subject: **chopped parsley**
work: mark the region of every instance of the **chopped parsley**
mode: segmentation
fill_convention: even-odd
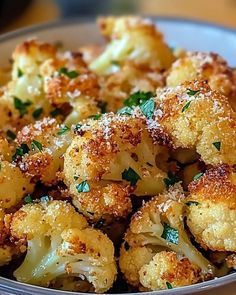
[[[149,119],[151,119],[153,116],[155,107],[155,103],[153,99],[150,99],[140,105],[140,108],[144,116],[148,118]]]
[[[201,172],[200,172],[196,174],[193,178],[194,181],[198,180],[205,174]]]
[[[123,115],[131,115],[133,110],[132,109],[131,107],[124,107],[120,109],[120,111],[119,109],[117,113]]]
[[[173,287],[171,283],[167,282],[166,283],[167,289],[173,289]]]
[[[43,147],[41,143],[35,140],[33,140],[31,144],[32,149],[34,152],[37,148],[41,153]]]
[[[187,91],[187,95],[191,96],[195,96],[199,91],[200,93],[200,90],[196,90],[196,91],[188,88]]]
[[[33,203],[33,199],[32,199],[31,195],[27,195],[24,199],[24,202],[27,204]]]
[[[50,115],[54,118],[61,114],[61,110],[56,108],[57,109],[52,110],[50,113]]]
[[[13,156],[13,160],[18,156],[23,156],[23,155],[28,153],[30,150],[27,144],[23,143],[22,143],[20,147],[16,149],[16,151],[14,155]]]
[[[16,138],[16,134],[12,131],[11,130],[7,130],[6,134],[7,136],[10,140],[14,140]]]
[[[24,74],[24,73],[19,67],[17,70],[17,77],[19,78],[23,76]]]
[[[212,143],[217,150],[220,151],[221,147],[221,142],[214,142]]]
[[[34,110],[32,114],[32,116],[35,118],[33,119],[38,119],[41,115],[43,111],[43,108],[38,108]]]
[[[183,113],[184,112],[188,109],[191,103],[191,101],[188,101],[183,107],[181,112]]]
[[[195,206],[199,205],[199,202],[193,201],[188,201],[184,204],[188,205],[186,206],[197,205]]]
[[[113,60],[111,62],[112,65],[119,66],[119,61]]]
[[[28,113],[27,107],[28,108],[32,103],[32,102],[28,100],[29,101],[24,102],[20,99],[19,98],[14,96],[13,99],[14,97],[14,107],[18,110],[19,110],[21,116],[26,115],[24,114]]]
[[[78,130],[82,127],[82,124],[76,124],[75,127],[76,132]]]
[[[145,102],[155,95],[151,92],[145,92],[139,91],[137,92],[132,94],[124,101],[124,105],[129,107],[136,106],[140,105],[140,104]]]
[[[164,178],[164,180],[163,180],[167,188],[168,188],[176,183],[178,183],[180,180],[178,177],[171,172],[168,172],[168,178]]]
[[[92,115],[88,117],[92,119],[95,120],[99,120],[102,116],[102,114],[95,114],[97,115]]]
[[[98,101],[98,106],[101,110],[102,115],[103,114],[107,112],[107,104],[109,103],[101,101],[99,103]]]
[[[136,185],[137,181],[141,179],[141,178],[130,166],[129,168],[124,170],[122,173],[122,179],[130,182],[131,186],[132,186]]]
[[[59,75],[62,75],[63,74],[69,78],[72,79],[76,78],[79,74],[78,72],[74,70],[70,71],[65,67],[63,67],[58,70]]]
[[[88,182],[87,181],[87,180],[84,181],[80,183],[81,184],[76,185],[76,188],[79,193],[83,192],[85,193],[90,191],[90,186]]]
[[[65,133],[71,129],[67,126],[65,125],[63,126],[61,126],[59,131],[56,133],[59,135],[61,135]]]
[[[163,226],[164,227],[163,232],[161,236],[162,238],[171,243],[178,245],[179,239],[179,233],[177,229],[173,228],[166,223],[164,223]]]

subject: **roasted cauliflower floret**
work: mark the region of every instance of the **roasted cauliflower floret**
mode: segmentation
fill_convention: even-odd
[[[63,155],[70,143],[72,135],[69,127],[65,125],[58,125],[55,119],[44,118],[42,121],[38,121],[34,124],[26,126],[17,134],[17,144],[18,144],[15,155],[15,161],[22,171],[35,180],[40,180],[46,184],[50,184],[56,181],[57,172],[63,170]]]
[[[186,206],[183,202],[184,196],[178,186],[170,189],[168,193],[155,197],[141,208],[133,217],[131,221],[130,226],[125,236],[125,241],[122,246],[120,261],[120,268],[128,283],[136,287],[140,284],[149,290],[167,289],[169,284],[176,286],[182,286],[195,283],[214,274],[214,268],[191,243],[184,227],[184,219]],[[141,246],[147,248],[145,257],[150,258],[144,261],[143,257],[135,267],[131,267],[129,261],[126,257],[131,253],[131,255],[138,255],[144,251],[138,250]],[[138,261],[138,256],[132,261]]]
[[[164,69],[168,69],[173,61],[174,60],[173,55],[169,47],[164,42],[162,34],[157,29],[154,24],[148,20],[129,16],[131,17],[114,17],[100,18],[98,21],[102,34],[109,42],[103,53],[90,64],[90,68],[98,74],[106,74],[111,73],[117,70],[117,66],[114,66],[114,61],[121,63],[125,61],[130,60],[139,65],[143,65],[153,69],[155,68]]]
[[[209,170],[201,177],[197,180],[192,182],[189,186],[190,194],[187,201],[190,205],[188,209],[187,220],[188,225],[197,242],[200,243],[203,248],[218,251],[236,251],[236,230],[235,232],[236,224],[236,174],[233,168],[231,168],[225,165],[219,166]]]
[[[98,120],[89,120],[83,125],[75,129],[75,136],[65,155],[65,163],[64,167],[65,181],[69,188],[72,195],[75,206],[86,215],[86,211],[92,212],[93,218],[100,217],[104,214],[110,214],[118,217],[125,216],[130,212],[131,206],[129,198],[129,190],[127,186],[130,186],[136,195],[154,195],[164,189],[164,184],[163,180],[167,174],[159,169],[156,164],[156,158],[160,157],[163,160],[168,157],[166,149],[154,144],[147,131],[144,120],[127,116],[117,115],[111,113],[103,116]]]
[[[100,231],[89,227],[84,217],[76,212],[74,208],[69,204],[62,201],[50,201],[32,204],[28,204],[24,206],[12,216],[10,228],[12,237],[16,240],[26,240],[28,245],[27,253],[23,262],[20,266],[14,273],[15,278],[19,281],[42,286],[48,286],[60,277],[79,277],[84,276],[89,283],[93,285],[95,292],[105,292],[111,287],[116,276],[116,267],[114,259],[114,250],[112,242]]]
[[[153,290],[166,289],[184,286],[193,284],[198,282],[200,277],[200,271],[199,267],[191,263],[188,258],[183,257],[174,252],[163,251],[156,254],[150,262],[142,267],[139,272],[140,280],[141,284],[149,290]]]
[[[217,54],[213,53],[195,52],[187,52],[184,56],[179,58],[178,60],[173,63],[171,68],[167,77],[167,86],[175,87],[181,84],[186,81],[189,81],[197,79],[203,80],[207,80],[210,86],[213,90],[217,90],[229,98],[232,105],[235,109],[236,103],[236,80],[233,74],[232,70],[224,59]]]
[[[107,110],[115,112],[119,109],[124,106],[123,104],[127,98],[131,95],[135,93],[142,92],[150,92],[155,93],[157,87],[163,86],[163,75],[157,70],[153,70],[143,67],[139,67],[131,62],[126,62],[121,68],[118,63],[117,66],[119,69],[118,71],[108,76],[100,78],[100,82],[101,86],[100,95],[101,99],[107,104]]]
[[[154,138],[161,140],[163,136],[174,148],[180,148],[195,149],[203,161],[207,164],[215,165],[220,163],[224,163],[232,165],[236,163],[236,114],[232,109],[228,102],[227,98],[218,92],[211,90],[209,86],[204,81],[194,81],[192,82],[187,82],[180,86],[173,88],[167,88],[163,90],[157,91],[157,95],[154,99],[155,107],[153,114],[154,120],[162,129],[163,133],[160,132],[160,128],[156,128],[153,123],[149,129]]]
[[[31,183],[30,178],[23,174],[19,168],[14,164],[10,163],[7,161],[2,161],[1,163],[0,176],[0,204],[1,208],[10,208],[17,205],[23,198],[24,196],[33,192],[34,188],[34,184]]]

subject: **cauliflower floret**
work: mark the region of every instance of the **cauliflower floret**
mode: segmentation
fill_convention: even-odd
[[[156,254],[149,263],[141,267],[139,272],[140,280],[141,284],[149,290],[155,290],[172,288],[184,286],[193,284],[198,282],[200,277],[200,269],[195,265],[191,263],[188,259],[181,256],[173,252],[162,251],[162,252]]]
[[[100,95],[101,99],[107,104],[107,110],[115,112],[122,107],[125,100],[131,95],[138,92],[150,92],[155,93],[156,88],[164,85],[163,76],[160,71],[156,70],[152,70],[144,67],[139,67],[131,62],[125,62],[124,66],[119,67],[119,63],[117,66],[119,69],[118,71],[108,76],[100,78],[100,82],[101,86]]]
[[[37,121],[35,124],[26,126],[17,134],[17,139],[16,139],[18,146],[14,157],[17,164],[23,172],[37,180],[41,180],[44,184],[50,184],[56,181],[57,172],[63,170],[63,155],[70,143],[72,135],[71,134],[70,128],[65,125],[58,125],[55,119],[44,118],[42,121]]]
[[[166,173],[159,169],[156,164],[156,157],[163,159],[168,157],[166,149],[152,143],[152,141],[146,129],[144,120],[127,116],[117,115],[111,113],[103,116],[98,120],[90,120],[74,132],[78,134],[76,134],[71,144],[65,154],[65,163],[64,167],[65,181],[70,190],[75,206],[85,214],[91,217],[86,211],[92,212],[94,218],[100,218],[105,214],[109,213],[118,217],[125,216],[130,212],[131,206],[128,196],[130,191],[125,187],[129,184],[136,195],[154,195],[165,188],[163,179],[166,177]],[[98,202],[100,207],[96,207]]]
[[[149,129],[152,136],[160,140],[163,138],[171,144],[175,148],[181,148],[196,149],[197,153],[200,154],[202,160],[207,164],[215,165],[220,163],[224,163],[232,165],[236,163],[236,114],[232,109],[228,102],[227,98],[218,92],[212,91],[205,81],[194,81],[188,82],[174,88],[167,88],[163,90],[157,91],[157,95],[154,99],[155,105],[154,116],[154,121],[159,125],[157,129],[153,123]],[[160,132],[160,125],[164,133]]]
[[[90,68],[98,74],[108,74],[117,70],[117,66],[114,66],[113,61],[121,63],[127,60],[132,60],[135,64],[147,66],[152,69],[156,68],[163,69],[168,69],[173,61],[174,59],[173,55],[169,47],[164,42],[162,34],[157,29],[155,25],[148,20],[129,16],[131,17],[114,17],[100,18],[98,22],[100,26],[102,34],[110,41],[102,54],[90,64]]]
[[[187,223],[191,232],[194,236],[196,241],[201,244],[202,247],[206,249],[210,249],[214,251],[236,251],[236,174],[233,168],[231,168],[225,165],[219,166],[209,170],[201,177],[197,180],[192,182],[189,187],[190,194],[187,200],[190,205],[188,210],[187,219]]]
[[[167,283],[173,284],[173,286],[182,286],[188,284],[192,284],[204,279],[211,277],[214,273],[214,268],[191,243],[185,230],[184,225],[184,221],[186,206],[182,201],[184,196],[179,187],[179,185],[170,189],[170,191],[162,195],[155,197],[147,203],[133,216],[128,230],[125,236],[125,241],[122,246],[120,261],[120,268],[128,283],[136,287],[140,284],[150,290],[168,289]],[[138,255],[133,259],[134,263],[138,261],[138,257],[141,259],[135,267],[131,266],[127,257],[130,252],[132,256]],[[147,259],[140,258],[139,255],[145,250],[137,250],[141,247],[147,247],[145,256]]]
[[[172,66],[167,77],[167,86],[175,87],[181,84],[186,81],[190,81],[196,79],[207,80],[210,86],[214,90],[218,90],[223,94],[230,99],[230,102],[235,109],[236,105],[236,80],[231,69],[223,58],[217,54],[213,53],[197,52],[187,52],[185,55],[172,64]]]
[[[62,201],[51,201],[25,205],[20,210],[13,214],[10,227],[12,237],[16,240],[26,240],[28,245],[27,253],[23,262],[17,270],[15,270],[14,275],[18,281],[43,286],[49,286],[56,279],[63,277],[85,277],[87,281],[93,285],[95,292],[99,293],[107,291],[111,287],[116,276],[116,267],[114,257],[114,248],[112,243],[102,232],[89,227],[84,217],[76,212],[74,208],[69,204]]]
[[[30,178],[23,174],[19,168],[15,166],[15,164],[10,163],[7,161],[2,161],[1,163],[0,176],[0,204],[1,208],[10,208],[16,205],[22,200],[25,195],[32,193],[34,189],[34,184],[30,183]]]

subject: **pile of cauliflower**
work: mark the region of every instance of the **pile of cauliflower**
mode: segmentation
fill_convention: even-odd
[[[193,284],[225,275],[236,267],[236,73],[223,58],[214,53],[178,51],[170,49],[155,25],[148,20],[135,17],[108,17],[99,19],[98,23],[106,42],[101,46],[84,46],[73,52],[34,39],[25,41],[13,50],[11,67],[0,71],[0,256],[1,274],[20,282],[63,290],[100,293],[117,291],[118,285],[131,292],[170,289]]]

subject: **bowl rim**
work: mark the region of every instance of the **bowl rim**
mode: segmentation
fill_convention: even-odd
[[[75,17],[59,19],[54,21],[45,22],[40,24],[31,25],[15,30],[0,35],[0,42],[4,42],[8,40],[16,38],[26,34],[39,32],[40,31],[63,26],[67,26],[91,22],[95,23],[95,17],[84,17]],[[236,28],[232,28],[212,22],[197,20],[184,17],[160,16],[156,15],[154,16],[144,15],[140,15],[141,17],[148,18],[155,21],[168,22],[185,23],[192,24],[198,26],[212,28],[218,30],[224,31],[230,33],[236,34]]]
[[[56,28],[67,26],[94,23],[95,21],[95,17],[75,17],[71,18],[66,18],[29,26],[0,35],[0,43],[2,43],[31,33],[35,33],[46,30]],[[149,295],[154,294],[177,295],[190,294],[193,292],[197,293],[203,291],[207,291],[236,281],[236,272],[217,278],[192,285],[165,290],[145,292],[123,293],[116,293],[116,295],[132,294],[133,295]],[[10,294],[19,294],[23,291],[25,295],[29,294],[50,295],[54,295],[58,294],[65,295],[80,294],[87,295],[88,293],[57,290],[28,284],[19,282],[0,276],[0,291],[13,292]],[[192,24],[201,27],[214,29],[231,33],[236,35],[236,29],[225,26],[212,22],[202,21],[179,17],[151,15],[153,16],[143,15],[139,15],[142,17],[146,17],[154,21],[167,22]],[[105,294],[111,294],[110,292]],[[90,294],[96,294],[94,293],[89,293]]]

